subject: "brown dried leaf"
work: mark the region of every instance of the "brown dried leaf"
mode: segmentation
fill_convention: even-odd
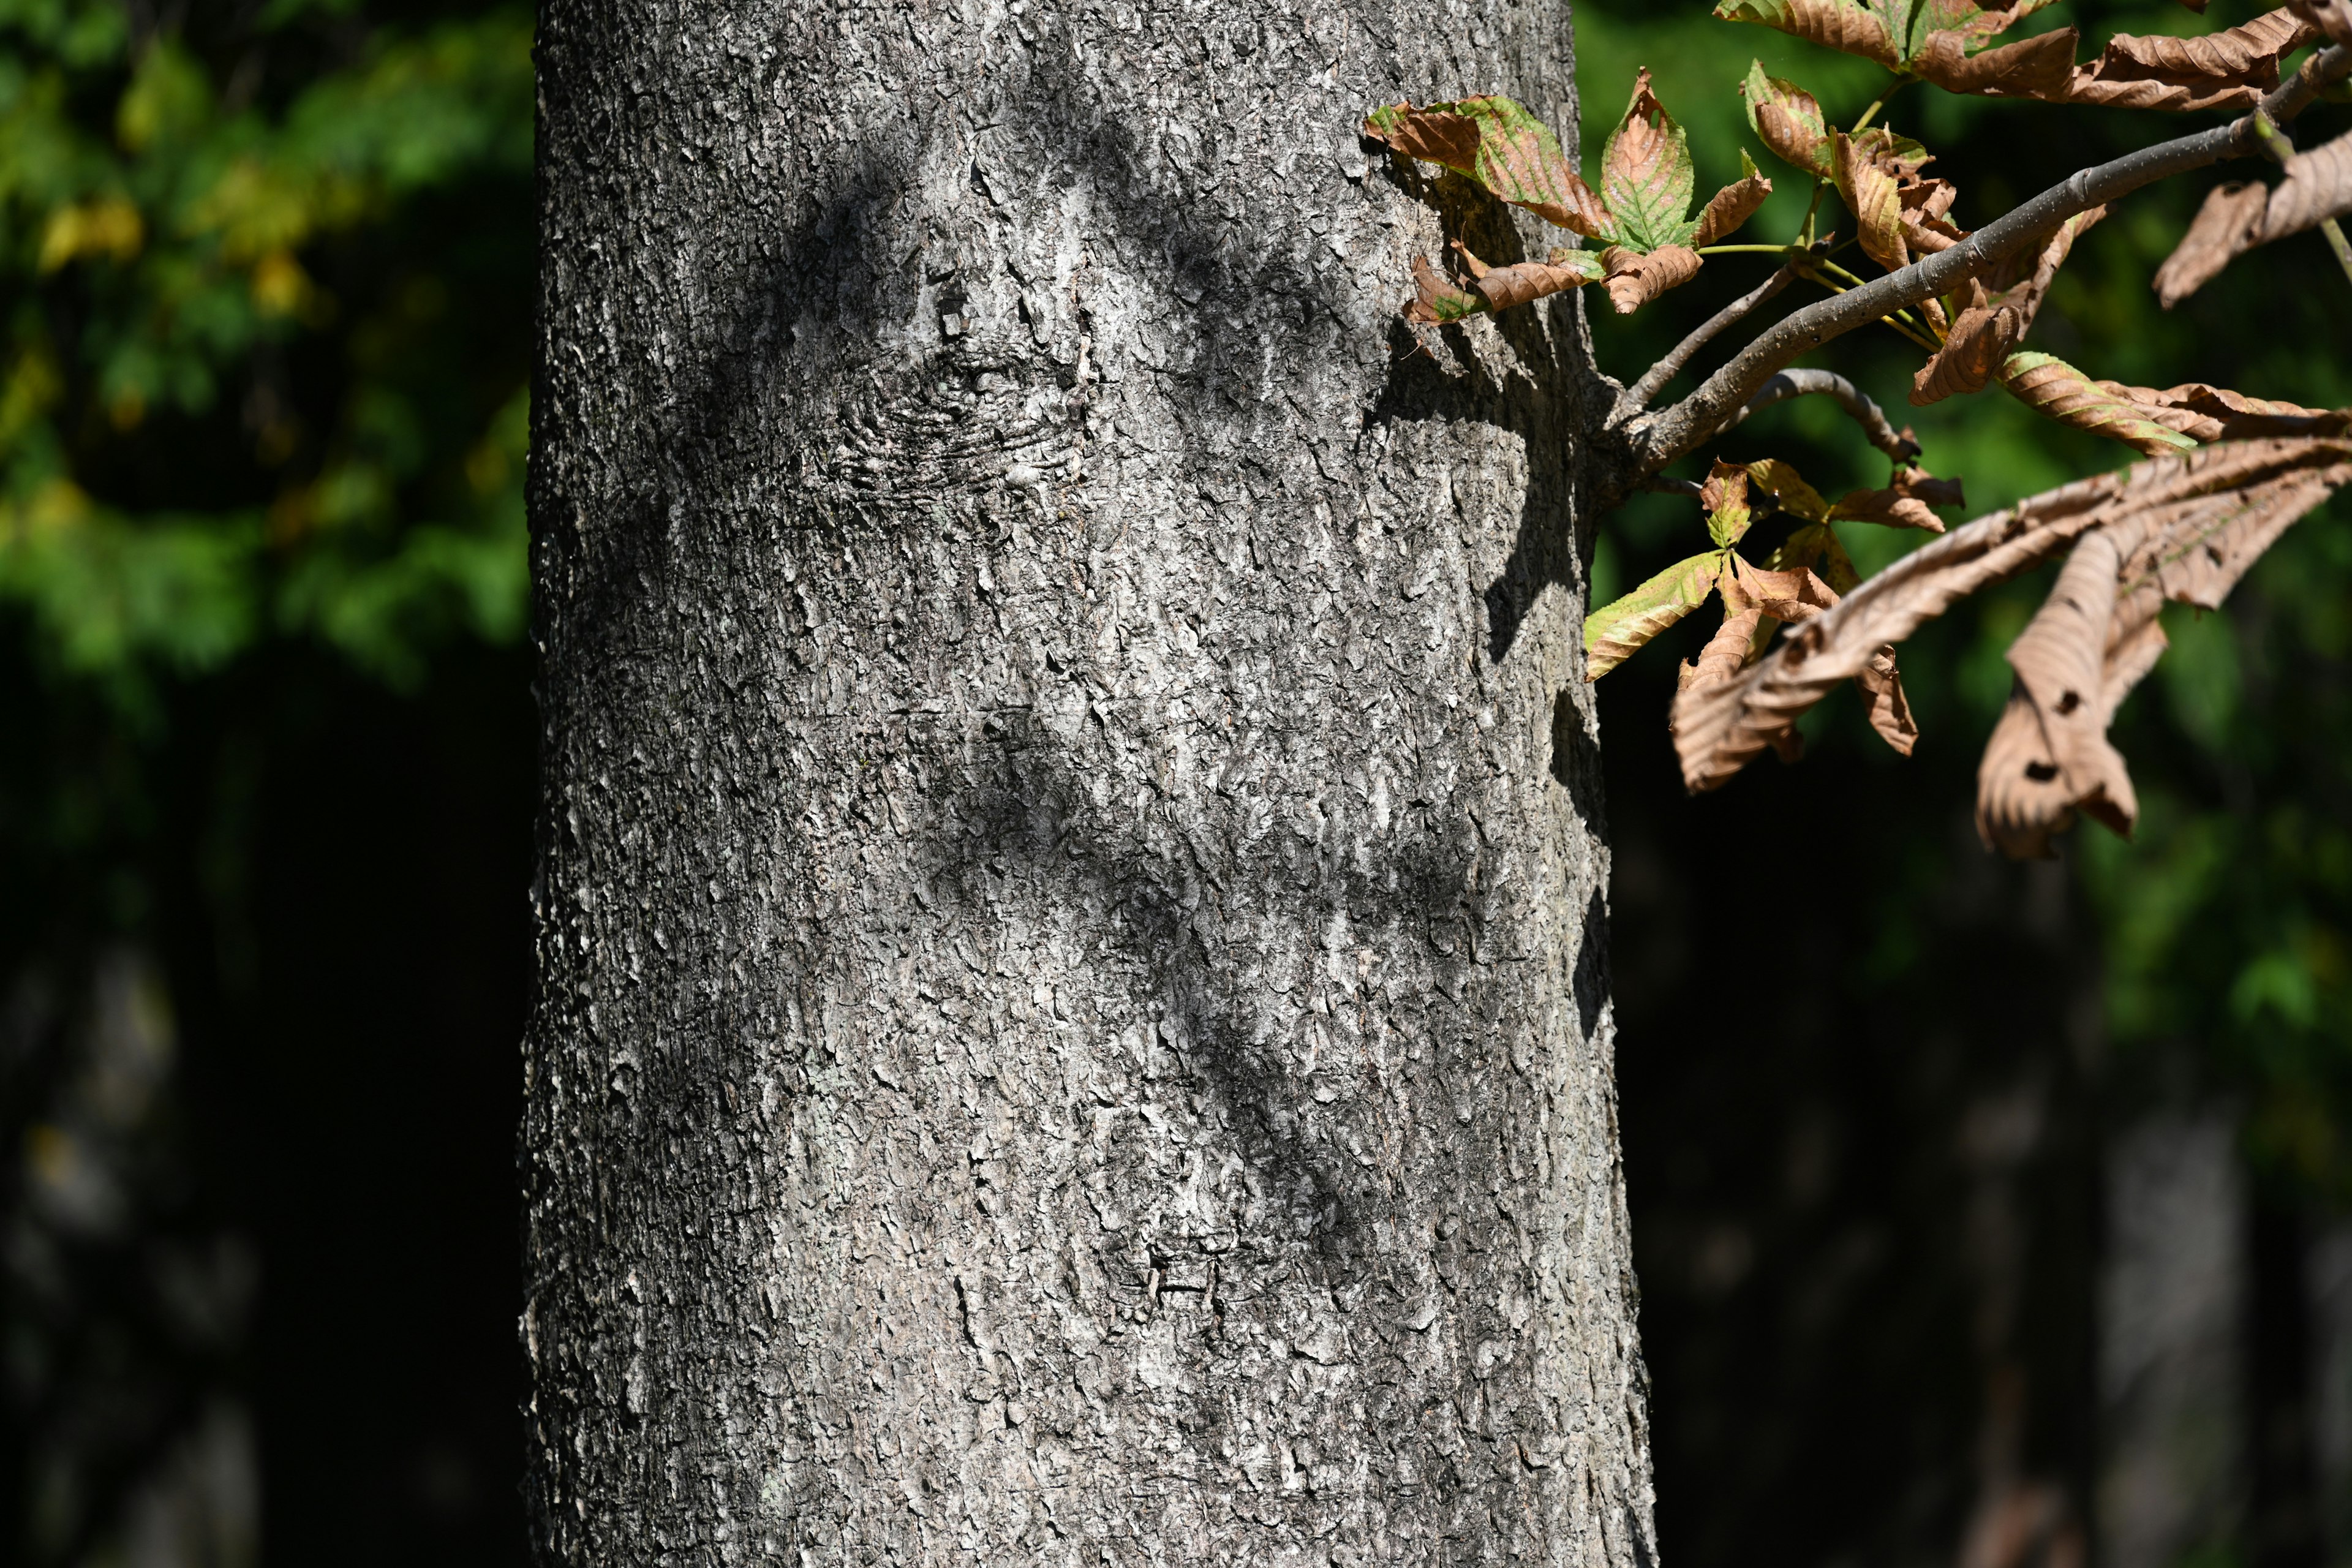
[[[1911,403],[1924,406],[1951,395],[1981,391],[2028,332],[2060,268],[2079,236],[2106,216],[2104,205],[2070,217],[2029,251],[2023,250],[1998,269],[1993,281],[2000,291],[1980,297],[1953,323],[1943,348],[1915,375]],[[2021,281],[2014,280],[2026,257],[2032,258],[2032,271]]]
[[[1908,757],[1914,750],[1919,733],[1902,684],[1895,648],[1890,645],[1876,651],[1853,679],[1864,704],[1865,716],[1874,730],[1898,754]]]
[[[2290,5],[2302,17],[2319,28],[2334,44],[2352,46],[2352,0],[2289,0]],[[2196,8],[2203,9],[2200,3]]]
[[[1998,374],[2002,385],[2021,402],[2060,423],[2120,441],[2148,456],[2195,446],[2189,438],[2152,419],[2134,405],[2113,395],[2073,366],[2046,353],[2026,353],[2011,355]]]
[[[2170,310],[2220,273],[2234,258],[2253,246],[2266,213],[2270,191],[2262,184],[2231,183],[2216,187],[2206,198],[2184,237],[2154,276],[2154,287],[2162,308]]]
[[[2287,164],[2285,180],[2270,193],[2259,242],[2266,243],[2311,228],[2328,218],[2352,212],[2352,132],[2314,150],[2297,154]]]
[[[1707,246],[1739,228],[1763,204],[1774,189],[1771,181],[1757,171],[1743,151],[1744,178],[1719,190],[1708,202],[1700,216],[1696,231],[1690,242],[1693,248]]]
[[[1942,521],[1934,515],[1933,508],[1966,505],[1959,479],[1937,479],[1915,466],[1898,469],[1888,488],[1848,492],[1836,502],[1830,514],[1832,519],[1870,521],[1939,533],[1946,530]]]
[[[2270,482],[2121,517],[2084,536],[2045,608],[2009,655],[2019,684],[1980,763],[1978,820],[1986,842],[2014,857],[2047,855],[2051,837],[2070,826],[2078,809],[2127,837],[2137,813],[2128,774],[2104,733],[2120,702],[2153,666],[2167,644],[2157,615],[2167,599],[2211,610],[2284,531],[2344,480],[2321,468],[2276,475]]]
[[[1839,597],[1811,569],[1797,567],[1777,571],[1756,567],[1735,554],[1731,559],[1731,574],[1717,584],[1728,609],[1759,608],[1768,616],[1780,623],[1799,623],[1834,606]]]
[[[1600,280],[1605,274],[1599,257],[1590,251],[1558,250],[1546,261],[1533,261],[1484,269],[1475,278],[1474,289],[1496,311]]]
[[[1967,237],[1968,232],[1950,222],[1946,216],[1957,196],[1957,189],[1950,182],[1940,179],[1927,180],[1915,177],[1897,185],[1901,205],[1900,218],[1904,237],[1911,253],[1927,256],[1947,249]]]
[[[1789,80],[1767,76],[1758,60],[1739,88],[1753,129],[1770,152],[1798,168],[1826,178],[1832,173],[1830,135],[1824,115],[1815,98]]]
[[[2127,837],[2137,816],[2137,801],[2123,760],[2105,738],[2111,713],[2104,660],[2115,616],[2120,554],[2110,528],[2086,533],[2076,545],[2045,605],[2008,652],[2016,687],[1979,763],[1977,824],[1986,844],[2017,858],[2047,857],[2052,835],[2071,824],[2078,808]]]
[[[2022,311],[2028,328],[2050,289],[2056,274],[2080,237],[2107,216],[2105,205],[2085,210],[2067,219],[2031,249],[2021,249],[1997,269],[1990,283],[1995,293],[1994,304],[2008,304]],[[2020,268],[2029,258],[2032,268],[2021,281],[2011,281],[2013,268]]]
[[[2137,407],[2147,417],[2200,442],[2315,433],[2341,434],[2348,421],[2347,414],[2250,397],[2228,389],[2196,382],[2161,390],[2101,381],[2098,387]]]
[[[2067,101],[2164,110],[2248,108],[2279,82],[2279,60],[2320,35],[2318,26],[2283,6],[2224,32],[2195,37],[2116,36],[2096,63],[2075,69],[2062,96]]]
[[[1618,245],[1602,251],[1600,258],[1607,272],[1606,287],[1614,310],[1621,314],[1628,313],[1694,277],[1704,262],[1696,252],[1678,245],[1668,245],[1646,255]]]
[[[2078,37],[2074,28],[2067,27],[1969,56],[1965,53],[1966,37],[1957,29],[1930,34],[1923,49],[1911,60],[1911,68],[1918,76],[1951,92],[2011,98],[2053,99],[2063,97],[2073,74]]]
[[[1423,324],[1438,324],[1458,321],[1490,308],[1483,297],[1457,289],[1433,267],[1426,258],[1415,256],[1412,268],[1417,291],[1415,299],[1405,305],[1402,313],[1407,321]]]
[[[2150,73],[2179,77],[2237,77],[2267,70],[2274,87],[2279,59],[2313,41],[2320,34],[2317,24],[2296,16],[2293,7],[2282,5],[2225,32],[2201,36],[2117,36],[2110,42],[2101,62],[2121,59]]]
[[[1824,47],[1862,57],[1892,68],[1900,63],[1896,42],[1881,18],[1853,0],[1720,0],[1714,12],[1717,18],[1760,24]]]
[[[1836,189],[1857,220],[1859,243],[1867,255],[1891,272],[1908,264],[1909,257],[1903,226],[1899,176],[1884,153],[1885,142],[1867,132],[1861,139],[1850,139],[1843,130],[1832,132],[1832,169]]]
[[[2027,323],[2024,314],[2011,306],[1969,306],[1953,322],[1944,346],[1915,374],[1909,402],[1923,407],[1956,395],[1975,393],[1987,385],[2022,337]]]
[[[1750,647],[1765,613],[1759,606],[1751,606],[1736,612],[1727,608],[1724,620],[1696,659],[1682,666],[1677,678],[1677,704],[1683,693],[1722,685],[1736,678],[1747,662]]]
[[[2221,568],[2242,572],[2254,551],[2330,489],[2352,481],[2352,439],[2305,437],[2231,443],[2140,462],[2121,472],[2076,482],[1961,527],[1898,561],[1847,595],[1835,608],[1799,627],[1753,669],[1710,688],[1690,687],[1675,699],[1672,723],[1685,784],[1695,792],[1719,786],[1836,684],[1860,675],[1874,657],[1975,590],[2024,572],[2094,528],[2128,519],[2141,520],[2152,539],[2189,540],[2210,551],[2215,539],[2225,539]],[[2151,570],[2173,572],[2181,592],[2210,591],[2210,583],[2190,584],[2191,555],[2176,550]]]

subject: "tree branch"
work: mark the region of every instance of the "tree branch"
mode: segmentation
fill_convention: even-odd
[[[1784,370],[1771,375],[1748,402],[1734,411],[1707,438],[1721,436],[1763,407],[1799,396],[1815,395],[1829,396],[1862,427],[1870,443],[1900,465],[1919,458],[1921,449],[1917,442],[1895,429],[1878,405],[1845,377],[1825,370],[1801,368]]]
[[[1675,348],[1651,366],[1618,400],[1610,416],[1609,423],[1620,423],[1642,412],[1688,360],[1716,336],[1777,295],[1801,274],[1801,261],[1809,257],[1795,255],[1755,289],[1730,303],[1685,338]],[[1825,236],[1810,247],[1810,257],[1827,254],[1832,237]]]
[[[2328,85],[2352,71],[2352,47],[2337,45],[2314,57],[2295,77],[2266,97],[2257,110],[2224,126],[2168,141],[2075,174],[1946,250],[1851,290],[1799,310],[1772,326],[1688,396],[1631,431],[1635,470],[1649,473],[1697,447],[1790,362],[1838,335],[1937,295],[1951,292],[2080,212],[2113,201],[2158,180],[2262,150],[2253,116],[2266,112],[2275,124],[2291,118]]]

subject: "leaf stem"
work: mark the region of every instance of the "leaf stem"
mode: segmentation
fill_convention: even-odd
[[[1887,102],[1914,79],[1906,76],[1900,78],[1868,106],[1848,134],[1852,136],[1858,136],[1866,130]]]
[[[1817,174],[1814,178],[1811,201],[1796,244],[1801,247],[1810,247],[1814,241],[1814,225],[1826,186],[1826,182]]]
[[[2332,217],[2322,221],[2319,226],[2322,234],[2330,247],[2348,280],[2352,280],[2352,244],[2347,244],[2347,236],[2336,219]]]
[[[2258,108],[2252,116],[2255,134],[2264,153],[2283,168],[2291,168],[2297,155],[2291,136],[2275,124],[2268,114]],[[2320,230],[2348,280],[2352,280],[2352,247],[2337,220],[2332,217],[2321,221]]]

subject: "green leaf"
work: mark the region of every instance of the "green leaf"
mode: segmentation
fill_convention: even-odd
[[[1375,110],[1364,121],[1365,133],[1383,142],[1398,153],[1459,172],[1500,198],[1580,234],[1600,237],[1608,224],[1601,202],[1567,158],[1555,134],[1526,108],[1507,97],[1490,95],[1416,108],[1403,103]]]
[[[1588,680],[1597,680],[1649,641],[1703,605],[1724,567],[1725,553],[1712,552],[1683,560],[1649,579],[1629,594],[1586,616],[1584,630]]]
[[[1650,88],[1650,72],[1640,70],[1628,108],[1609,138],[1603,153],[1602,195],[1613,228],[1605,237],[1643,253],[1689,242],[1699,226],[1686,216],[1695,193],[1696,172],[1684,130],[1668,115]]]

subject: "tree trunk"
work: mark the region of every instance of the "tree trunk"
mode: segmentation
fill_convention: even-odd
[[[1522,254],[1511,217],[1372,155],[1356,129],[1371,104],[1499,89],[1575,135],[1564,6],[930,3],[893,10],[549,0],[541,31],[543,289],[533,485],[545,787],[525,1133],[533,1516],[546,1562],[1652,1562],[1648,1443],[1617,1146],[1595,731],[1581,668],[1577,436],[1606,405],[1572,305],[1415,341],[1396,322],[1412,255],[1438,253],[1441,211],[1491,261]]]

